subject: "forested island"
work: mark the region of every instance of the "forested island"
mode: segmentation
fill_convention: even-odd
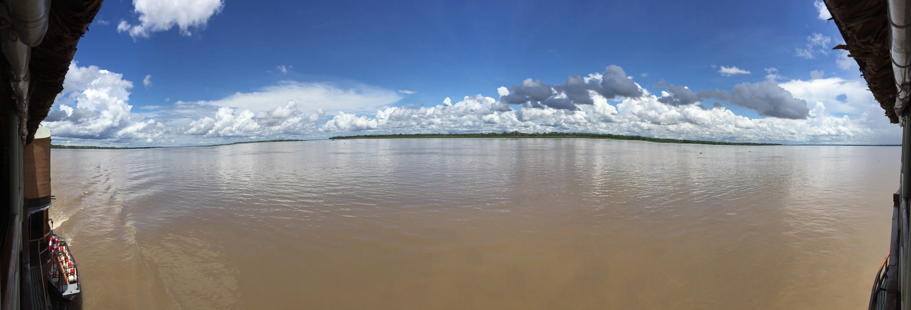
[[[365,139],[403,139],[426,138],[572,138],[595,139],[630,140],[643,141],[661,143],[704,144],[713,145],[779,145],[781,144],[765,143],[730,142],[658,138],[640,136],[607,134],[551,132],[547,133],[525,133],[513,131],[514,132],[490,133],[461,133],[439,134],[394,134],[372,135],[341,136],[331,137],[330,140]]]
[[[461,133],[439,134],[387,134],[369,135],[337,136],[329,138],[329,140],[372,139],[399,139],[434,138],[571,138],[594,139],[630,140],[662,143],[702,144],[711,145],[780,145],[782,144],[765,143],[731,142],[679,139],[670,139],[639,136],[606,134],[553,132],[542,133],[502,132],[500,133]],[[165,148],[169,146],[140,146],[136,147],[100,146],[58,145],[50,146],[56,149],[117,149],[121,150]],[[309,141],[296,139],[274,139],[270,140],[242,141],[229,143],[188,146],[177,146],[180,147],[210,147],[254,143],[286,142]]]

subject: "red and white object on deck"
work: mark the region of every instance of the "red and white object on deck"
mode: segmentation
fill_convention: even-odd
[[[79,284],[79,274],[77,269],[77,265],[66,241],[55,234],[51,233],[48,242],[48,248],[50,256],[48,280],[51,285],[65,298],[72,299],[81,292]]]

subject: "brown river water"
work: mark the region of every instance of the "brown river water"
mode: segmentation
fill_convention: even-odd
[[[53,150],[53,190],[57,198],[51,211],[59,233],[72,241],[84,285],[84,303],[87,309],[854,309],[865,308],[876,268],[887,252],[892,193],[897,188],[900,148],[843,146],[722,146],[577,139],[402,139],[263,143],[226,146],[131,150]]]

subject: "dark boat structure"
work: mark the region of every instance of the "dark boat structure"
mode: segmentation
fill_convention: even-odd
[[[909,210],[911,199],[911,120],[908,106],[911,99],[911,0],[824,0],[846,43],[834,48],[846,50],[855,60],[875,99],[880,103],[888,120],[902,125],[902,147],[900,188],[893,196],[890,248],[874,278],[869,305],[869,309],[911,309],[911,238],[911,226]]]
[[[50,135],[41,131],[38,126],[47,115],[56,97],[63,89],[63,82],[81,37],[85,34],[101,6],[102,0],[0,0],[0,98],[0,205],[3,209],[0,213],[0,310],[15,309],[81,309],[81,281],[74,255],[67,242],[51,230],[48,214],[52,201],[50,190]]]
[[[81,283],[75,256],[66,239],[58,235],[52,229],[53,221],[49,218],[48,211],[52,205],[50,169],[51,143],[50,132],[45,128],[39,128],[32,138],[32,142],[25,146],[23,154],[23,169],[22,173],[25,221],[23,225],[23,234],[26,238],[22,250],[22,271],[20,308],[43,309],[68,309],[81,307]]]

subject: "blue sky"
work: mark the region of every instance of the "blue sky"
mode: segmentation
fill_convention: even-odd
[[[836,27],[814,1],[764,1],[752,4],[733,1],[474,1],[421,1],[392,3],[376,1],[199,1],[107,0],[83,39],[54,112],[45,123],[64,144],[177,145],[275,138],[317,138],[335,135],[395,132],[532,131],[583,131],[716,140],[809,143],[897,143],[897,126],[891,126],[868,93],[854,62],[830,47],[842,42]],[[624,76],[641,90],[626,94],[611,94],[601,76],[612,72]],[[568,95],[564,81],[576,75],[586,79],[581,101]],[[543,90],[543,95],[517,95]]]

